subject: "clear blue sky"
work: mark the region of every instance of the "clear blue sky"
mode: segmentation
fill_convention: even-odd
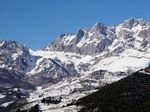
[[[89,28],[93,26],[98,21],[103,23],[106,25],[116,25],[122,22],[126,19],[133,17],[138,18],[143,18],[146,20],[150,20],[150,0],[0,0],[0,38],[4,40],[14,40],[23,44],[29,46],[35,50],[41,49],[49,44],[54,41],[57,36],[63,33],[71,33],[75,34],[78,28]]]

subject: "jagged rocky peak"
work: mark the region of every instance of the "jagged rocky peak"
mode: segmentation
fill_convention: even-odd
[[[32,68],[32,63],[34,63],[34,59],[33,61],[32,57],[29,52],[29,48],[17,42],[13,41],[8,41],[0,40],[0,67],[3,68],[13,69],[20,72],[24,73]]]
[[[129,18],[131,19],[126,20],[121,24],[117,26],[106,26],[103,24],[99,22],[97,22],[91,29],[81,30],[83,29],[78,29],[76,34],[74,35],[68,34],[64,34],[58,37],[54,42],[44,49],[45,50],[51,51],[70,52],[85,55],[95,55],[95,54],[104,52],[109,48],[107,47],[112,46],[113,50],[116,45],[116,48],[114,49],[122,48],[124,49],[129,48],[134,48],[135,45],[138,49],[140,48],[140,44],[138,43],[137,42],[135,38],[137,37],[148,38],[149,36],[150,22],[142,19]],[[143,41],[144,45],[146,46],[149,44],[144,44],[149,41]],[[116,41],[114,44],[114,40],[116,39]],[[123,47],[126,46],[126,48]]]
[[[62,34],[58,36],[54,42],[53,42],[48,46],[43,49],[43,50],[47,51],[51,50],[49,51],[63,51],[64,50],[63,46],[60,46],[60,42],[61,43],[63,38],[66,38],[64,37],[68,35],[66,34]]]
[[[99,22],[98,22],[91,28],[90,32],[92,33],[93,32],[97,32],[101,30],[104,30],[105,28],[104,24],[103,24]]]
[[[22,53],[27,55],[28,54],[29,54],[28,50],[29,48],[21,44],[16,42],[17,41],[12,41],[0,40],[0,50],[7,50],[12,53],[18,53],[20,56]]]
[[[76,35],[75,44],[79,43],[82,38],[84,35],[84,31],[80,29],[79,28]]]
[[[132,28],[138,25],[138,24],[142,26],[145,25],[145,20],[143,19],[130,18],[130,19],[124,21],[122,25],[123,27],[131,29]]]
[[[80,29],[78,29],[76,36],[78,38],[82,37],[83,35],[84,37],[84,32]]]
[[[62,34],[58,36],[59,37],[55,39],[57,40],[55,40],[58,44],[58,42],[62,42],[61,41],[66,35],[67,34]]]

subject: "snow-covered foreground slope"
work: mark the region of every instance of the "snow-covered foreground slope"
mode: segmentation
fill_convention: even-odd
[[[80,110],[80,107],[73,106],[69,106],[67,105],[77,100],[82,97],[86,96],[96,91],[97,90],[95,90],[80,92],[69,93],[68,91],[72,90],[71,89],[71,87],[70,89],[68,85],[68,88],[63,88],[62,90],[58,90],[55,88],[61,89],[58,87],[54,87],[54,89],[51,88],[53,87],[49,87],[45,89],[40,88],[42,87],[37,87],[37,91],[32,93],[31,94],[29,98],[28,99],[27,98],[28,102],[32,102],[28,104],[30,108],[31,105],[39,104],[40,108],[41,111],[42,109],[42,112],[48,112],[52,111],[57,112],[63,112],[67,111],[76,112]],[[44,98],[49,97],[49,96],[54,97],[60,97],[62,98],[60,103],[58,104],[49,104],[43,103],[40,101]],[[61,91],[62,93],[59,92]]]

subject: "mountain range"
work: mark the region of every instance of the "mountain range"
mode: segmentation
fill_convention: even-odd
[[[23,45],[17,42],[13,41],[0,40],[0,83],[0,98],[1,106],[4,108],[14,103],[19,102],[18,97],[13,97],[19,94],[23,101],[25,105],[29,104],[33,105],[43,98],[50,96],[54,97],[59,96],[63,97],[63,101],[58,105],[56,107],[52,107],[57,109],[69,103],[71,99],[77,99],[90,93],[106,85],[117,81],[137,71],[146,67],[150,66],[150,21],[148,20],[131,18],[118,25],[114,26],[106,26],[98,21],[92,28],[86,29],[78,29],[76,34],[62,34],[56,38],[56,40],[46,47],[41,50],[34,51],[29,47]],[[40,105],[44,112],[48,108],[52,108],[48,106],[46,107],[41,104]],[[13,108],[13,106],[8,108]]]

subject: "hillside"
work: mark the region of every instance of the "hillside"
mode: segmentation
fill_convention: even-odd
[[[98,91],[83,98],[79,99],[76,103],[76,105],[80,106],[84,106],[83,107],[80,111],[81,112],[149,112],[150,110],[150,74],[145,72],[139,71],[119,81],[109,85],[105,86]]]

